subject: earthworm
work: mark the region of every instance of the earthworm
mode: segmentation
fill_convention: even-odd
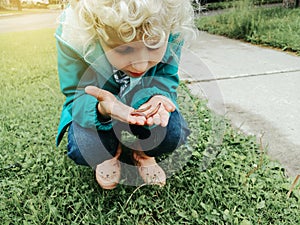
[[[135,111],[131,112],[130,116],[131,115],[132,116],[142,116],[146,117],[146,114],[142,112]]]
[[[152,105],[148,105],[147,107],[139,109],[136,109],[132,112],[131,113],[132,116],[142,116],[146,117],[146,114],[142,112],[144,112],[149,109],[150,109]]]
[[[147,119],[157,113],[161,105],[161,102],[160,102],[153,111],[152,111],[146,115],[146,119]]]
[[[152,105],[148,105],[147,107],[140,109],[135,109],[134,112],[144,112],[149,109],[150,109]]]
[[[151,108],[152,105],[150,105],[146,107],[141,109],[137,109],[132,112],[131,113],[132,116],[143,116],[147,118],[145,119],[147,119],[157,113],[161,105],[161,103],[159,103],[154,110],[153,110],[146,115],[147,114],[143,113],[145,111]]]

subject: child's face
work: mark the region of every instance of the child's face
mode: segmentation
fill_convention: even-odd
[[[121,70],[131,77],[140,77],[148,70],[152,67],[158,64],[162,59],[165,53],[167,45],[167,39],[162,43],[161,47],[154,49],[149,48],[144,45],[143,41],[139,40],[124,44],[117,41],[112,41],[111,39],[105,43],[103,40],[100,40],[103,49],[108,60],[113,66],[119,70]]]

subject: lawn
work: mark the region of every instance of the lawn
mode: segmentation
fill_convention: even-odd
[[[200,16],[196,21],[197,27],[201,30],[211,33],[226,36],[230,38],[239,39],[255,44],[258,44],[281,49],[285,51],[293,52],[300,56],[300,32],[299,34],[300,26],[300,8],[292,9],[287,9],[280,6],[266,7],[259,7],[252,5],[249,1],[245,1],[241,4],[239,4],[225,12],[214,16]]]
[[[56,54],[53,29],[0,34],[1,57],[0,90],[0,150],[0,220],[2,224],[119,224],[210,224],[239,224],[243,225],[256,224],[288,224],[300,224],[300,196],[299,183],[294,189],[289,198],[286,197],[293,181],[284,176],[284,169],[277,163],[270,160],[265,153],[266,149],[251,136],[246,136],[233,128],[223,117],[222,128],[223,141],[221,145],[214,145],[214,125],[219,124],[220,119],[207,109],[204,101],[190,95],[184,84],[180,86],[179,100],[193,133],[189,141],[189,149],[181,148],[191,154],[182,167],[176,169],[164,188],[149,186],[139,186],[120,185],[112,191],[104,191],[96,183],[92,172],[89,168],[77,166],[65,156],[65,139],[59,148],[55,148],[55,137],[61,108],[64,98],[60,93],[56,65]]]

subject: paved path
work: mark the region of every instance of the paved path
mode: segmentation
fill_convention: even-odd
[[[268,153],[274,160],[278,160],[286,169],[288,175],[293,177],[300,173],[300,121],[299,117],[300,111],[300,57],[276,50],[255,46],[250,44],[213,35],[201,32],[197,41],[194,42],[190,48],[194,52],[194,57],[189,56],[184,59],[182,63],[184,68],[185,63],[190,69],[191,73],[182,72],[182,78],[192,82],[189,86],[193,93],[203,96],[203,94],[212,101],[211,108],[219,113],[223,114],[232,121],[233,125],[237,127],[246,133],[255,135],[259,138],[263,135],[262,139],[267,148]],[[199,66],[195,66],[195,60],[201,61]],[[224,110],[220,109],[220,103],[224,103]],[[210,88],[216,91],[213,93],[209,93]],[[220,95],[215,94],[219,91]]]
[[[57,19],[59,15],[62,12],[59,10],[49,10],[49,12],[47,13],[40,13],[16,15],[4,15],[0,16],[0,33],[12,32],[29,30],[33,30],[45,28],[53,28],[57,26]]]

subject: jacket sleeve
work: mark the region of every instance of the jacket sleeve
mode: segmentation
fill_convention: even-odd
[[[168,97],[178,108],[177,101],[177,88],[179,84],[178,68],[178,64],[180,59],[182,44],[182,42],[177,43],[173,43],[171,38],[171,42],[170,40],[167,48],[166,53],[162,61],[155,67],[150,70],[149,73],[145,75],[142,80],[142,88],[135,93],[132,99],[132,103],[131,103],[134,108],[138,108],[141,105],[149,100],[152,96],[157,95],[162,95]]]
[[[66,96],[66,100],[64,106],[64,113],[69,113],[73,121],[75,121],[83,127],[90,128],[95,128],[103,130],[111,129],[111,123],[101,123],[99,120],[99,114],[97,108],[98,102],[96,98],[85,93],[84,88],[89,85],[100,86],[102,82],[99,82],[100,76],[76,51],[63,43],[59,40],[57,40],[58,62],[58,70],[60,85],[62,93]]]

